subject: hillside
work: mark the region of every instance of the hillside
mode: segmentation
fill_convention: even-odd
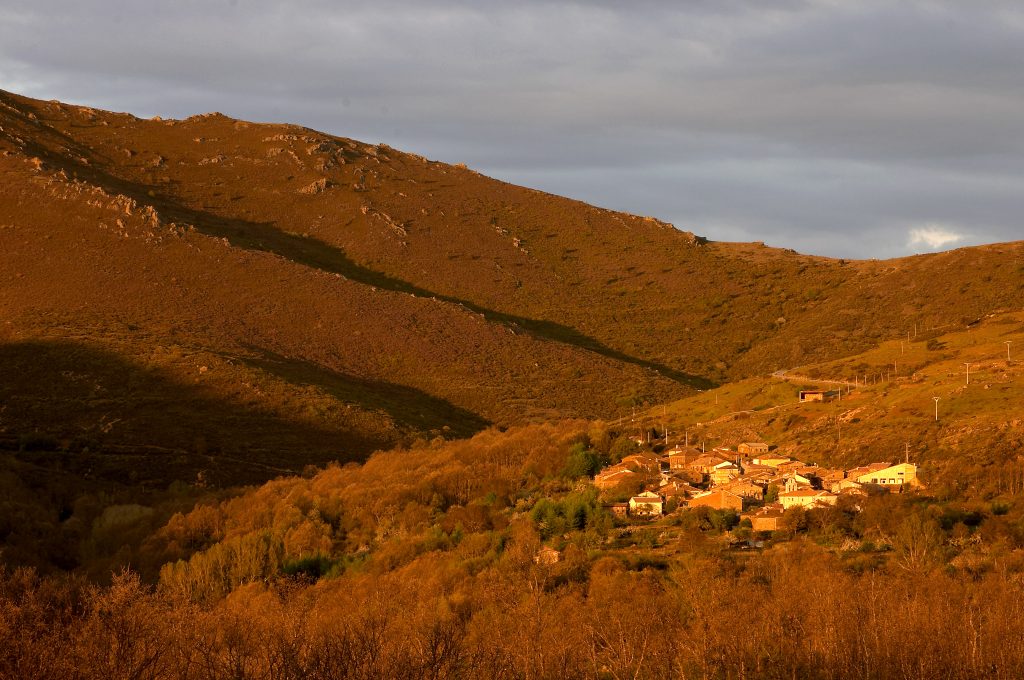
[[[8,447],[33,437],[38,448],[166,452],[189,460],[136,470],[159,484],[204,472],[220,483],[258,479],[313,462],[363,457],[372,450],[423,437],[467,435],[484,427],[571,417],[616,417],[635,404],[664,402],[728,380],[858,352],[908,328],[976,318],[994,309],[1019,307],[1024,249],[1019,242],[885,262],[839,262],[751,244],[712,243],[653,218],[622,214],[492,180],[463,167],[289,125],[254,124],[212,113],[183,120],[153,120],[4,94],[0,96],[0,369],[18,379],[5,383],[0,428]],[[108,463],[77,458],[74,463],[124,476],[125,458]]]
[[[691,443],[733,447],[743,441],[765,441],[777,446],[779,452],[827,466],[850,467],[880,460],[900,461],[907,457],[919,464],[934,493],[951,497],[988,497],[1024,494],[1024,362],[1014,355],[1024,351],[1024,313],[994,314],[970,326],[920,333],[917,338],[887,340],[872,350],[837,361],[799,366],[772,375],[746,379],[638,415],[634,427],[622,420],[622,428],[656,427],[661,432],[666,422],[675,439],[689,435]],[[798,403],[800,389],[840,390],[843,396],[825,403]]]
[[[613,411],[639,389],[645,396],[678,394],[681,386],[643,366],[525,331],[512,319],[489,319],[463,304],[411,288],[354,265],[336,248],[260,223],[219,217],[214,207],[189,203],[171,189],[181,183],[218,201],[220,180],[200,177],[184,182],[167,174],[138,180],[131,160],[149,151],[123,152],[120,165],[109,160],[112,150],[89,141],[86,146],[66,134],[127,124],[162,133],[164,126],[66,108],[68,131],[40,122],[36,114],[8,104],[3,117],[0,199],[0,295],[3,384],[0,430],[12,441],[24,436],[55,440],[64,448],[152,447],[151,451],[246,456],[218,481],[243,481],[316,462],[365,456],[369,451],[421,436],[465,436],[493,421],[499,423]],[[288,210],[310,197],[296,190],[264,208]],[[281,195],[277,182],[287,183],[285,168],[264,178],[264,191]],[[272,451],[270,468],[247,469],[253,451]],[[166,480],[180,478],[147,465],[146,473]],[[291,128],[254,126],[257,137]],[[121,143],[130,138],[120,130],[107,135]],[[164,151],[169,154],[181,135],[173,135]],[[193,169],[201,176],[207,165],[196,159]],[[93,117],[94,126],[75,121],[75,116]],[[180,160],[161,162],[180,172]]]

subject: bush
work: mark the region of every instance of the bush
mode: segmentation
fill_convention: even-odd
[[[578,443],[571,448],[562,472],[562,476],[571,479],[575,479],[586,476],[591,478],[601,469],[603,461],[599,455],[595,452],[586,448],[584,444]]]

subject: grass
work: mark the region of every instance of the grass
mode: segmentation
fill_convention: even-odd
[[[905,343],[901,354],[900,341],[889,340],[864,353],[841,360],[792,368],[788,374],[839,380],[883,372],[893,358],[908,368],[895,379],[855,387],[840,400],[824,403],[797,403],[797,393],[803,381],[783,381],[774,377],[750,378],[643,413],[639,420],[649,425],[666,421],[677,434],[689,430],[692,442],[704,440],[707,444],[733,446],[748,439],[766,441],[803,460],[829,465],[848,466],[878,460],[902,460],[909,449],[911,460],[922,462],[937,481],[947,481],[957,474],[957,462],[968,466],[1002,464],[1017,457],[1024,428],[1024,362],[1006,362],[1006,339],[1024,346],[1024,314],[1010,313],[993,316],[970,328],[934,337],[929,350],[927,340]],[[939,421],[934,420],[935,396],[939,399]],[[968,386],[965,362],[971,362],[971,381]]]

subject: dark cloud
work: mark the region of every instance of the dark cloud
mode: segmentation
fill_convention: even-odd
[[[181,116],[215,109],[242,118],[295,122],[468,165],[491,175],[611,207],[660,217],[716,239],[757,240],[810,252],[850,257],[883,257],[972,243],[1024,238],[1018,219],[1024,203],[1024,12],[1016,2],[763,1],[501,2],[385,0],[369,3],[182,0],[172,3],[129,1],[94,3],[39,1],[0,9],[0,88],[148,115]]]

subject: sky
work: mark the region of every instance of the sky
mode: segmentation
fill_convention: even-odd
[[[1024,239],[1024,2],[994,0],[785,0],[473,1],[467,0],[275,1],[267,0],[0,0],[0,90],[148,116],[181,117],[214,110],[248,120],[291,122],[468,166],[490,176],[615,209],[657,217],[714,240],[757,241],[815,254],[852,258],[883,258],[990,242]]]

